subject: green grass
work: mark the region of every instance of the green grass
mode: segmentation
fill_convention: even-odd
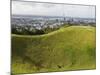
[[[18,35],[12,34],[12,73],[16,74],[21,73],[29,73],[44,72],[61,71],[78,70],[91,69],[95,69],[96,67],[96,56],[95,41],[95,27],[85,26],[72,26],[68,27],[62,28],[58,30],[47,34],[41,35]]]

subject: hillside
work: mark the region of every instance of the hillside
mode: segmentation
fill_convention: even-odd
[[[12,34],[12,73],[27,73],[42,72],[59,71],[77,70],[86,69],[95,69],[96,63],[95,55],[96,51],[95,47],[95,27],[85,26],[69,26],[71,27],[62,28],[58,30],[47,34],[39,35],[18,35]]]

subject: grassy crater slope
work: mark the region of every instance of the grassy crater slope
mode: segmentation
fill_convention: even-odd
[[[41,35],[35,35],[31,36],[27,35],[18,35],[12,34],[12,73],[17,73],[15,74],[22,73],[26,73],[43,72],[61,71],[75,70],[88,69],[95,69],[96,60],[95,57],[96,50],[95,47],[95,27],[85,26],[69,26],[71,27],[62,28],[58,30],[47,34]]]

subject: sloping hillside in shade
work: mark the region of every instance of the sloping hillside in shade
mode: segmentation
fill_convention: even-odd
[[[95,55],[96,51],[95,46],[95,27],[85,26],[69,26],[71,27],[62,28],[58,30],[47,34],[41,35],[35,35],[31,36],[27,35],[18,35],[12,34],[12,73],[26,73],[43,72],[60,71],[76,70],[87,69],[95,69],[96,60]]]

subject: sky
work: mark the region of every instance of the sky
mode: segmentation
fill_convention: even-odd
[[[87,6],[83,5],[85,6],[81,5],[76,5],[62,4],[43,3],[32,2],[22,1],[12,1],[12,14],[23,15],[34,15],[49,16],[62,16],[75,17],[90,18],[95,18],[95,6]]]

